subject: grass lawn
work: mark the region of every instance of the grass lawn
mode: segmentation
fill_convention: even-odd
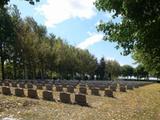
[[[52,102],[41,100],[37,100],[26,98],[21,98],[13,96],[5,96],[1,94],[0,95],[0,119],[7,117],[23,120],[160,120],[160,84],[152,84],[150,85],[149,85],[132,90],[133,91],[129,90],[125,93],[117,92],[114,93],[115,98],[112,98],[100,96],[87,95],[87,100],[90,106],[91,107],[82,107],[78,105],[66,104],[61,103],[57,101],[56,102]],[[58,100],[58,93],[55,93],[55,96]]]

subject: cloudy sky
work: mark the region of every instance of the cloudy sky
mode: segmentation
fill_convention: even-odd
[[[24,19],[27,16],[31,16],[40,24],[47,26],[48,33],[52,33],[62,38],[70,44],[82,49],[87,49],[94,55],[99,59],[104,56],[107,59],[113,59],[118,61],[121,65],[128,64],[134,66],[134,60],[129,56],[125,57],[120,55],[120,50],[116,50],[115,46],[117,44],[102,40],[103,36],[103,33],[98,33],[96,30],[96,26],[99,22],[100,20],[107,21],[111,20],[111,17],[112,13],[105,12],[98,12],[92,3],[96,0],[40,0],[40,2],[33,6],[28,4],[26,1],[15,0],[11,0],[11,4],[13,3],[19,7],[17,8],[21,11],[21,15]],[[120,18],[116,18],[115,22],[120,22]]]

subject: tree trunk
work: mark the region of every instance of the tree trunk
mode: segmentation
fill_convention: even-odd
[[[34,66],[33,71],[33,79],[36,79],[36,66]]]
[[[41,73],[41,79],[44,80],[44,70],[42,66]]]
[[[6,79],[5,78],[4,71],[4,61],[2,57],[1,58],[1,70],[2,74],[1,72],[2,76],[2,80]]]
[[[0,49],[1,57],[0,55],[1,61],[1,70],[2,80],[4,80],[5,79],[4,74],[4,60],[3,55],[2,42],[0,42]]]
[[[17,68],[15,59],[14,58],[13,67],[13,79],[16,80],[17,76],[17,69],[15,68]]]
[[[27,81],[28,77],[27,65],[24,65],[24,79],[26,79]]]

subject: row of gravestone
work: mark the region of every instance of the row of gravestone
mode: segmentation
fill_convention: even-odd
[[[148,84],[149,83],[138,82],[140,83],[136,82],[131,84],[128,83],[130,82],[119,82],[119,87],[118,86],[117,88],[117,83],[115,82],[109,83],[102,85],[104,84],[98,84],[95,82],[89,82],[91,83],[83,84],[85,83],[81,83],[78,85],[79,87],[79,93],[83,94],[87,94],[87,89],[88,87],[91,91],[91,95],[100,95],[99,90],[104,90],[104,96],[114,97],[113,96],[113,91],[115,91],[119,88],[119,91],[122,92],[126,92],[128,90],[133,90],[134,88],[138,88],[139,86],[143,86]],[[8,82],[0,83],[0,84],[6,86],[16,87],[23,88],[33,89],[34,85],[32,83],[28,83],[26,84],[22,82],[21,81],[18,85],[18,83],[11,81],[11,84],[10,82],[9,84],[10,80],[9,82],[7,81]],[[67,83],[65,86],[58,84],[60,85],[55,85],[56,91],[61,92],[63,91],[63,87],[66,87],[67,88],[67,92],[72,93],[76,92],[74,90],[77,86],[71,86],[71,84],[70,82],[68,86]],[[45,86],[45,90],[47,90],[52,91],[53,89],[53,85],[48,83],[48,84],[43,85],[45,84],[37,83],[38,82],[34,83],[36,87],[36,89],[38,89],[43,90]]]
[[[14,92],[13,93],[15,94],[12,94],[11,89],[10,87],[2,86],[1,91],[2,94],[5,95],[13,95],[19,97],[25,97],[27,96],[29,98],[36,99],[40,99],[40,96],[39,98],[37,90],[31,89],[27,89],[27,94],[26,96],[23,88],[14,88]],[[68,93],[64,92],[60,92],[59,96],[60,100],[60,102],[65,103],[72,104],[74,103],[82,106],[88,106],[87,99],[86,100],[86,95],[82,94],[79,93],[75,94],[75,101],[73,102],[71,100],[71,95]],[[42,99],[45,100],[52,101],[56,101],[53,95],[52,91],[43,90],[42,93]]]
[[[13,87],[16,88],[14,87],[20,88],[33,89],[43,90],[51,91],[53,90],[53,86],[49,84],[45,85],[45,87],[45,89],[43,89],[44,86],[43,86],[39,84],[38,83],[34,89],[34,84],[33,86],[31,83],[25,84],[27,85],[20,83],[18,84],[14,83],[10,83],[6,82],[1,84],[3,86]],[[95,87],[89,87],[89,88],[91,91],[91,95],[95,95],[100,96],[100,89]],[[82,94],[86,94],[86,95],[88,94],[87,89],[88,91],[87,87],[83,86],[79,86],[78,89],[79,89],[79,93]],[[111,88],[111,90],[109,89],[104,89],[104,96],[113,97],[113,92]],[[72,86],[67,86],[66,89],[67,87],[67,92],[70,93],[75,93],[75,90],[76,88]],[[59,85],[57,86],[55,86],[56,91],[59,92],[63,92],[64,90],[63,91],[63,86]]]

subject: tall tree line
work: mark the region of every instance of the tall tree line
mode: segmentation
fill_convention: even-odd
[[[62,39],[58,37],[53,34],[48,34],[45,26],[38,24],[32,17],[26,17],[25,19],[21,19],[19,11],[16,6],[6,8],[5,7],[0,9],[0,63],[1,61],[0,68],[0,73],[1,79],[48,79],[52,78],[71,79],[75,78],[76,79],[86,79],[86,76],[90,76],[90,79],[94,79],[95,74],[98,79],[102,80],[111,79],[115,79],[119,76],[129,77],[133,76],[137,76],[137,78],[148,77],[148,73],[145,69],[143,65],[141,65],[134,69],[132,66],[125,65],[121,66],[117,61],[113,60],[105,60],[103,57],[98,63],[97,59],[86,50],[82,50],[68,44]]]
[[[45,26],[37,24],[37,23],[33,18],[29,17],[22,19],[18,10],[16,6],[6,9],[0,11],[0,22],[2,23],[0,27],[0,36],[1,42],[0,46],[1,54],[0,53],[1,61],[1,73],[2,79],[8,78],[13,79],[19,79],[17,78],[26,79],[41,79],[57,77],[64,78],[74,78],[78,73],[82,78],[86,74],[90,75],[90,76],[94,75],[95,70],[97,61],[95,57],[86,50],[82,50],[68,44],[61,38],[57,37],[53,34],[47,34],[47,30]]]

